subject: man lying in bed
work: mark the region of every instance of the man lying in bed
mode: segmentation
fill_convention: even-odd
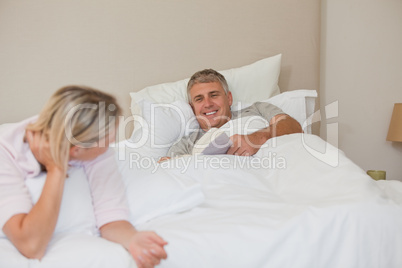
[[[232,119],[248,116],[261,116],[269,122],[269,126],[265,128],[248,135],[234,135],[230,137],[233,144],[226,154],[247,156],[254,155],[265,142],[272,137],[295,133],[301,133],[302,129],[299,123],[280,109],[272,104],[261,102],[257,102],[249,107],[239,111],[231,112],[230,106],[232,105],[233,99],[226,80],[223,75],[212,69],[207,69],[195,73],[190,79],[187,86],[187,93],[189,102],[200,126],[200,129],[183,138],[171,147],[167,157],[163,157],[160,161],[166,160],[181,155],[191,154],[195,144],[206,132],[212,128],[219,128]]]

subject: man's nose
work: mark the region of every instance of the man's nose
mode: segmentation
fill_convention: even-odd
[[[204,107],[209,107],[213,105],[213,103],[209,97],[206,97],[204,100]]]

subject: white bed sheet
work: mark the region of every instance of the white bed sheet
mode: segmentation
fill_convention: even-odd
[[[184,268],[191,267],[256,267],[293,267],[319,268],[323,267],[362,268],[375,267],[402,268],[402,190],[402,183],[398,181],[375,182],[342,153],[315,135],[292,134],[268,141],[265,148],[261,150],[253,157],[221,156],[189,156],[172,160],[158,167],[165,170],[156,172],[154,176],[165,176],[169,174],[179,174],[187,179],[192,178],[200,183],[206,199],[200,206],[188,211],[159,217],[137,226],[141,230],[154,230],[169,243],[166,247],[168,259],[161,262],[160,267]],[[55,236],[44,259],[40,261],[24,259],[6,239],[0,239],[0,267],[136,267],[131,258],[121,246],[88,234],[61,234]]]
[[[152,221],[138,228],[154,230],[168,241],[167,251],[169,256],[167,261],[162,262],[161,267],[301,267],[332,267],[353,268],[382,267],[393,268],[402,267],[402,195],[402,183],[397,181],[387,182],[376,182],[340,152],[316,136],[310,135],[293,134],[269,141],[267,149],[260,150],[257,156],[244,162],[239,161],[244,157],[224,156],[211,156],[188,157],[173,160],[187,162],[186,175],[193,177],[201,183],[206,197],[206,202],[198,207],[186,213],[166,216]],[[258,166],[258,156],[266,159],[264,167]],[[275,166],[268,167],[270,159],[272,165],[274,157],[277,162]],[[209,161],[216,161],[207,168],[203,165]],[[222,159],[218,165],[216,159]],[[278,163],[286,163],[285,167]],[[316,158],[321,154],[321,159]]]

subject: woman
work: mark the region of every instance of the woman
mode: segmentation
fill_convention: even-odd
[[[57,91],[46,104],[40,115],[15,124],[3,125],[0,138],[0,227],[8,238],[23,255],[29,258],[41,259],[44,255],[57,223],[68,166],[80,163],[84,167],[91,190],[96,218],[96,222],[102,237],[121,244],[130,252],[139,267],[152,267],[167,257],[164,247],[167,243],[153,232],[138,232],[128,221],[128,209],[124,195],[125,191],[119,175],[113,154],[108,148],[109,143],[114,141],[117,119],[121,111],[114,97],[94,89],[76,86],[67,86]],[[37,176],[42,170],[47,172],[45,183],[39,200],[33,206],[25,184],[25,178]]]

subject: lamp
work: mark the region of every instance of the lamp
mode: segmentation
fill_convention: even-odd
[[[402,142],[402,103],[395,103],[389,127],[388,134],[386,139],[387,141],[391,141]]]
[[[402,142],[402,103],[395,103],[387,136],[386,140],[391,141]],[[386,172],[382,170],[368,170],[367,173],[369,176],[375,180],[385,180],[386,178]]]

